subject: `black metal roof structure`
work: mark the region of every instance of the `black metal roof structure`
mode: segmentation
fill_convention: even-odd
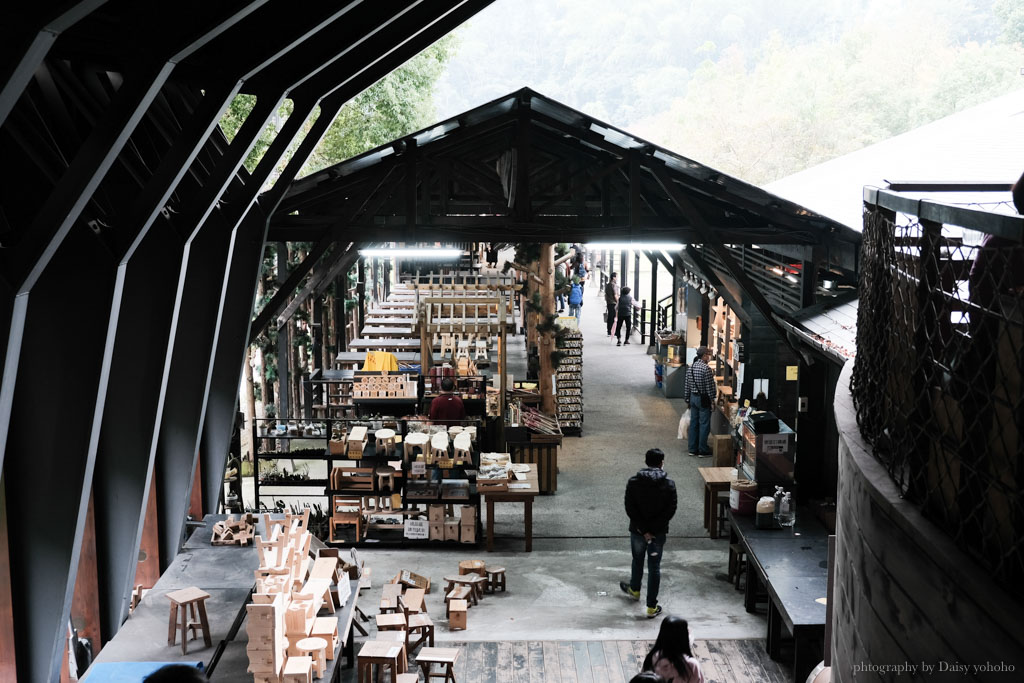
[[[87,513],[94,506],[102,638],[112,637],[126,615],[151,484],[159,512],[160,557],[165,566],[179,548],[197,463],[204,511],[217,508],[264,243],[269,240],[313,240],[322,246],[370,241],[667,239],[690,243],[683,261],[711,279],[730,278],[771,319],[773,306],[750,276],[743,245],[764,244],[784,258],[850,272],[859,236],[821,217],[525,89],[292,184],[300,169],[344,103],[489,4],[491,0],[416,0],[323,2],[271,0],[147,3],[126,0],[19,3],[0,23],[0,153],[6,176],[0,187],[0,337],[0,449],[2,512],[7,527],[18,680],[45,681],[57,679]],[[241,164],[285,97],[295,108],[252,174]],[[238,92],[257,96],[255,107],[230,143],[217,126],[223,111]],[[319,115],[270,193],[258,192],[312,115]]]
[[[860,234],[850,228],[725,174],[636,137],[526,88],[294,182],[270,220],[269,240],[317,242],[306,269],[333,243],[374,239],[407,242],[436,241],[523,241],[599,241],[676,242],[688,245],[681,264],[719,289],[743,315],[745,300],[773,325],[777,315],[791,314],[814,303],[815,292],[826,278],[854,280]],[[270,306],[253,329],[258,330],[276,307]]]
[[[161,558],[165,565],[179,546],[199,451],[204,510],[216,509],[221,483],[266,227],[280,193],[258,196],[259,189],[306,121],[319,109],[319,117],[289,163],[279,184],[282,193],[344,103],[488,5],[491,0],[418,0],[321,2],[270,0],[155,3],[120,0],[70,0],[9,6],[0,25],[0,150],[5,180],[0,186],[0,297],[2,368],[0,391],[0,448],[9,549],[18,681],[57,680],[90,497],[95,509],[102,636],[109,639],[126,616],[152,474],[159,511]],[[284,98],[292,98],[295,110],[251,175],[241,164]],[[229,145],[217,125],[225,108],[239,91],[257,96],[256,106]]]

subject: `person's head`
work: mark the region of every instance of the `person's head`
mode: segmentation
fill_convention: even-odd
[[[711,350],[707,347],[702,346],[697,349],[696,356],[705,362],[710,361],[712,354]]]
[[[143,683],[207,683],[208,679],[204,673],[196,667],[183,664],[169,664],[158,669],[144,678]]]
[[[616,280],[617,278],[617,274],[616,272],[612,272],[610,276],[610,280]]]
[[[690,637],[687,621],[681,617],[673,616],[668,616],[662,622],[657,639],[652,649],[660,651],[663,655],[677,660],[682,655],[692,656],[690,645]]]
[[[573,284],[579,284],[581,280],[580,280],[579,276],[573,276],[572,281]]]
[[[441,382],[441,387],[442,391],[447,392],[452,392],[455,386],[454,381],[449,377],[444,377]]]
[[[661,467],[665,458],[664,452],[658,448],[652,448],[647,451],[645,455],[645,461],[648,467]]]
[[[659,675],[652,671],[645,671],[637,674],[630,679],[630,683],[664,683],[665,679]]]
[[[627,286],[622,288],[620,294],[621,296],[625,296],[629,295],[631,291],[630,287]]]

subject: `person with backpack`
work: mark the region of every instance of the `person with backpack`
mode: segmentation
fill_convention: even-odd
[[[573,279],[573,283],[568,296],[569,312],[569,316],[575,316],[579,324],[580,319],[581,309],[583,302],[583,288],[578,277]]]
[[[625,344],[630,344],[630,338],[633,326],[633,309],[640,309],[640,304],[636,302],[632,296],[630,287],[623,287],[618,299],[616,313],[618,321],[615,330],[615,334],[617,341],[617,346],[624,345],[620,334],[624,325],[625,327]]]

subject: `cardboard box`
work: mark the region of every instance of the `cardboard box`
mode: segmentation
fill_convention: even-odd
[[[460,526],[458,518],[447,518],[444,523],[444,540],[458,541],[460,536],[459,528]]]

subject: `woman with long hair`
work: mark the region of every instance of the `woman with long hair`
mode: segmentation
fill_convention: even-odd
[[[704,678],[697,660],[693,657],[691,640],[687,621],[681,617],[669,616],[662,622],[658,637],[643,663],[643,671],[653,671],[664,678],[667,683],[704,683]]]

